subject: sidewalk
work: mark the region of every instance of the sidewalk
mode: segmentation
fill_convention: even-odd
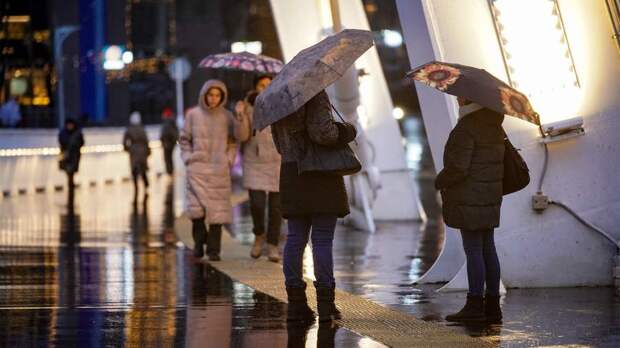
[[[364,336],[368,336],[384,344],[393,347],[492,347],[493,345],[481,339],[471,337],[455,331],[438,324],[423,321],[405,313],[382,306],[374,302],[341,290],[337,290],[336,295],[338,305],[343,314],[344,319],[339,322],[343,327]],[[249,257],[249,247],[234,239],[224,232],[222,240],[222,262],[211,262],[210,265],[238,281],[286,303],[286,293],[283,286],[284,282],[281,265],[270,262],[263,259],[254,260]],[[175,221],[175,230],[179,239],[189,248],[194,248],[191,236],[191,221],[182,215]],[[316,311],[314,288],[310,286],[308,291],[309,303]],[[239,196],[235,198],[237,202],[243,201]]]

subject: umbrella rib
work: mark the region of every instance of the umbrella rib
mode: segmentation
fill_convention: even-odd
[[[321,60],[319,60],[319,62],[327,67],[331,70],[335,72],[338,76],[342,77],[344,75],[342,74],[337,70],[330,65],[325,63]]]

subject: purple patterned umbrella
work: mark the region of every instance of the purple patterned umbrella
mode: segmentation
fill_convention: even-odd
[[[241,52],[237,53],[225,53],[208,55],[199,63],[199,67],[204,68],[215,69],[234,70],[246,72],[252,72],[262,74],[277,74],[283,67],[283,62],[277,59],[261,55],[257,55],[247,52]]]
[[[500,113],[520,118],[533,124],[540,125],[539,116],[533,109],[527,97],[522,93],[511,87],[485,70],[463,65],[434,61],[425,64],[407,73],[408,77],[449,94],[464,98]]]
[[[253,129],[261,130],[296,111],[317,94],[342,77],[360,56],[374,45],[373,33],[366,30],[346,29],[329,36],[312,46],[306,48],[299,52],[291,61],[287,63],[267,88],[258,95],[254,107]]]

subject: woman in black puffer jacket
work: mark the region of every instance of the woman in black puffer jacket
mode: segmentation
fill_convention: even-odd
[[[438,175],[435,182],[436,188],[441,191],[443,204],[443,217],[447,226],[460,229],[467,260],[467,270],[469,289],[466,306],[458,313],[445,317],[449,321],[485,321],[496,322],[501,321],[501,310],[499,306],[500,266],[494,243],[494,228],[499,227],[503,184],[504,132],[501,126],[505,116],[459,98],[460,110],[460,119],[450,134],[444,152],[444,168]],[[486,282],[486,295],[483,299],[485,286]]]
[[[356,137],[356,129],[350,124],[335,122],[332,117],[330,100],[323,90],[297,111],[272,125],[272,131],[275,145],[282,158],[280,183],[281,201],[283,217],[288,219],[288,235],[284,251],[283,265],[289,302],[289,320],[312,320],[313,315],[306,302],[305,289],[306,285],[302,275],[302,262],[303,252],[310,236],[312,240],[312,247],[316,280],[314,284],[317,292],[317,302],[320,321],[327,321],[341,317],[334,303],[335,281],[333,275],[333,266],[332,245],[337,218],[349,215],[348,200],[343,178],[332,174],[322,173],[298,174],[297,162],[304,157],[307,140],[325,146],[344,147]]]

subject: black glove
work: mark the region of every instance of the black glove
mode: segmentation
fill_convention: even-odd
[[[349,123],[341,123],[337,122],[336,124],[338,128],[338,140],[337,142],[339,146],[343,146],[354,140],[356,138],[357,132],[356,128],[351,124]]]

